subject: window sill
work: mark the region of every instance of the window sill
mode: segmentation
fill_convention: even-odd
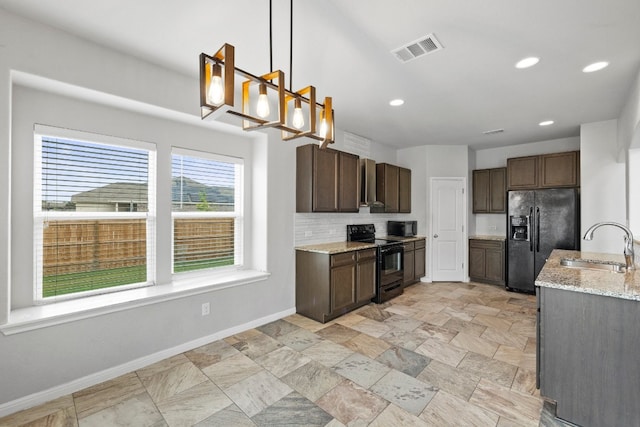
[[[139,307],[233,287],[245,285],[265,280],[269,277],[270,273],[251,270],[240,270],[222,275],[177,280],[169,284],[151,286],[147,287],[55,303],[12,310],[7,323],[0,326],[0,330],[5,336],[89,318]]]

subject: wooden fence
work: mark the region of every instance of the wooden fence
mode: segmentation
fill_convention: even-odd
[[[144,265],[146,264],[146,220],[106,220],[50,221],[43,231],[43,246],[44,276],[86,272]],[[234,254],[234,218],[216,218],[214,219],[179,219],[174,222],[174,258],[176,263],[211,259],[212,255],[222,257]]]

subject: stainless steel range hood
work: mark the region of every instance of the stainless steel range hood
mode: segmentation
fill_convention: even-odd
[[[376,200],[376,164],[374,160],[361,158],[360,161],[361,174],[360,185],[360,205],[370,207],[370,212],[384,212],[384,204]]]

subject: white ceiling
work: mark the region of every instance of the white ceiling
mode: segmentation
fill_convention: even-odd
[[[396,147],[407,147],[428,144],[465,144],[477,148],[496,147],[579,135],[579,124],[618,118],[640,65],[640,1],[636,0],[399,0],[295,0],[294,5],[293,54],[293,90],[312,84],[317,88],[319,98],[332,95],[338,128]],[[101,0],[0,0],[1,7],[197,78],[199,53],[213,54],[224,42],[236,47],[236,66],[257,75],[269,71],[269,0]],[[289,74],[289,0],[273,0],[274,67]],[[390,53],[396,48],[433,32],[445,49],[403,64]],[[518,71],[513,64],[526,56],[540,56],[541,62],[533,68]],[[588,75],[580,70],[591,62],[610,61],[609,68]],[[395,97],[406,100],[402,107],[389,107],[388,102]],[[484,136],[484,131],[503,127],[504,133]],[[549,119],[556,121],[553,126],[539,127],[538,122]]]

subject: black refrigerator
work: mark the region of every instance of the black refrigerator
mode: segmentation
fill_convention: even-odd
[[[535,289],[534,283],[536,278],[553,249],[579,250],[580,241],[579,232],[579,194],[577,189],[546,189],[542,190],[518,191],[508,191],[507,242],[507,290],[512,290],[533,293]]]

